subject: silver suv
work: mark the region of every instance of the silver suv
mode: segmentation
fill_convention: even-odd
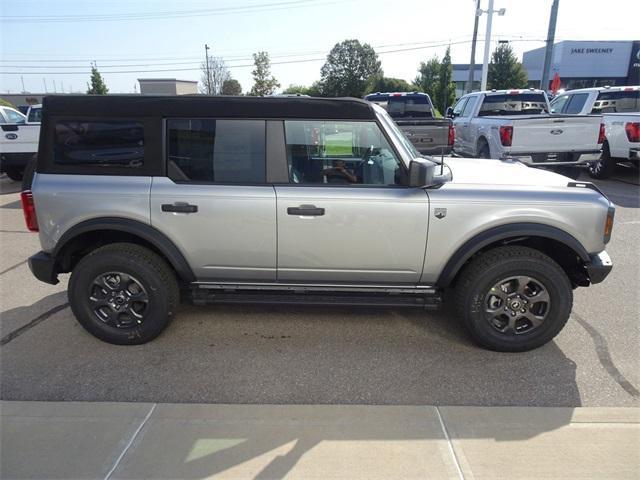
[[[21,194],[28,228],[39,231],[42,251],[30,258],[30,270],[43,282],[56,283],[60,273],[72,272],[67,292],[76,319],[97,338],[116,344],[141,344],[154,338],[165,328],[176,311],[181,296],[197,303],[289,303],[436,308],[447,289],[454,290],[453,302],[464,324],[477,344],[499,351],[523,351],[545,344],[563,328],[571,313],[573,288],[603,281],[613,266],[604,249],[612,231],[614,208],[607,198],[592,185],[510,161],[449,158],[442,162],[419,154],[381,107],[356,99],[218,97],[54,96],[45,98],[39,155],[31,186]]]

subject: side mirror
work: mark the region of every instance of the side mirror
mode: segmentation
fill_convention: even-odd
[[[411,161],[409,169],[409,187],[422,188],[434,186],[434,179],[435,177],[437,164],[429,160],[422,158],[417,158]]]

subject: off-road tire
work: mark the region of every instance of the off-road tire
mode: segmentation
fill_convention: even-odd
[[[519,246],[506,246],[493,249],[479,255],[468,264],[461,273],[456,285],[455,300],[456,312],[472,338],[478,345],[492,350],[504,352],[520,352],[535,349],[547,343],[561,331],[570,316],[573,299],[572,287],[566,273],[553,259],[535,249]],[[485,316],[485,300],[491,288],[502,279],[522,275],[534,277],[542,282],[549,293],[550,301],[547,316],[542,324],[531,331],[519,334],[504,334],[495,330]]]
[[[68,297],[71,308],[78,321],[89,333],[106,342],[121,345],[133,345],[146,343],[158,336],[169,324],[179,303],[179,291],[176,277],[167,263],[155,253],[139,245],[128,243],[114,243],[99,248],[82,258],[74,268],[68,285]],[[145,290],[148,298],[147,309],[141,324],[125,328],[109,325],[97,317],[89,298],[94,279],[108,272],[121,272],[136,278]]]
[[[589,165],[589,174],[592,178],[599,179],[606,179],[610,177],[615,171],[616,163],[615,159],[611,157],[610,153],[610,149],[608,143],[604,143],[600,159],[596,162]]]

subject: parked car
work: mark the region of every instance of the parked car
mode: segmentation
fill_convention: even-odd
[[[631,162],[637,167],[640,163],[640,113],[627,114],[623,113],[612,113],[603,115],[605,127],[605,137],[602,154],[600,160],[591,165],[589,169],[589,173],[593,178],[604,179],[610,177],[614,170],[617,162]]]
[[[551,103],[551,112],[559,114],[582,114],[631,113],[640,113],[640,86],[625,86],[623,87],[599,87],[570,90],[556,96]]]
[[[0,107],[0,129],[2,134],[0,137],[0,172],[5,172],[10,179],[18,181],[21,180],[26,166],[29,160],[37,153],[40,130],[40,123],[29,122],[29,116],[9,107]],[[36,118],[35,109],[30,118]]]
[[[373,102],[384,108],[420,153],[430,155],[450,154],[454,140],[454,131],[451,120],[446,118],[437,118],[429,95],[425,93],[413,92],[403,92],[377,93],[366,95],[365,100]]]
[[[455,133],[454,151],[457,155],[484,158],[504,159],[513,158],[531,167],[585,167],[599,159],[604,135],[604,127],[600,116],[584,115],[549,115],[550,108],[546,93],[540,90],[529,89],[525,90],[507,90],[475,92],[465,95],[449,110],[448,115],[453,118]]]
[[[255,97],[77,96],[46,96],[43,111],[43,134],[32,184],[20,195],[28,228],[39,233],[42,251],[29,258],[30,269],[40,281],[56,284],[60,274],[71,272],[67,291],[72,311],[84,328],[102,340],[117,344],[141,344],[159,335],[175,314],[180,295],[197,303],[290,303],[437,308],[446,290],[454,289],[456,310],[477,344],[499,351],[525,351],[543,345],[559,333],[570,316],[574,288],[602,282],[613,266],[604,248],[611,237],[614,205],[592,184],[571,182],[552,172],[530,169],[517,162],[454,158],[438,163],[421,156],[383,108],[366,101],[351,99]]]

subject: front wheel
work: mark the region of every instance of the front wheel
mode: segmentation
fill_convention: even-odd
[[[528,247],[508,246],[494,249],[480,255],[465,267],[458,281],[456,292],[456,308],[459,316],[475,342],[488,349],[506,352],[518,352],[531,350],[547,343],[559,333],[567,322],[571,311],[573,298],[571,285],[564,271],[554,260],[537,250]]]
[[[166,262],[155,253],[139,245],[127,243],[116,243],[101,247],[82,258],[73,270],[69,283],[68,295],[71,308],[79,323],[91,334],[108,343],[124,345],[130,345],[146,343],[159,335],[169,323],[177,307],[179,296],[177,281],[173,272]]]

